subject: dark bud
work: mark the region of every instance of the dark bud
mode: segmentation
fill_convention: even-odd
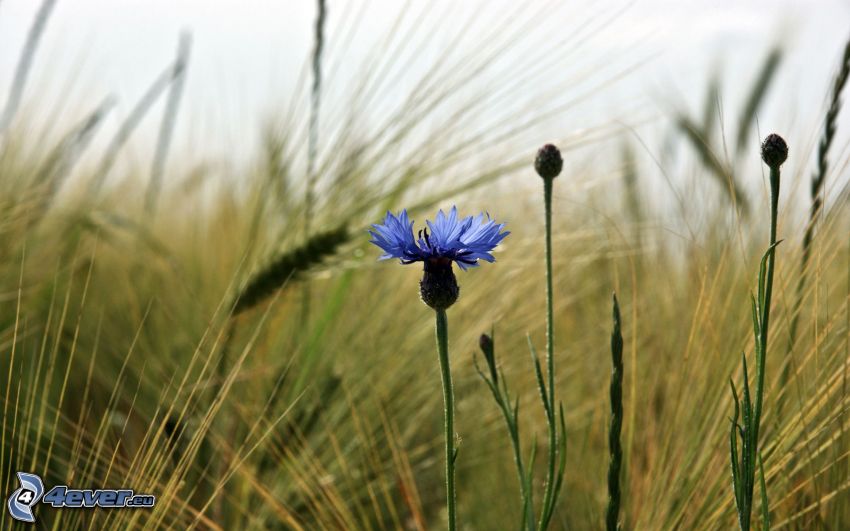
[[[558,148],[552,144],[546,144],[538,150],[534,163],[535,169],[539,176],[545,179],[551,179],[557,177],[561,172],[563,165],[563,160],[560,152]]]
[[[420,283],[420,295],[423,302],[430,307],[436,310],[445,310],[457,301],[459,294],[459,287],[452,269],[451,259],[443,258],[425,260],[423,277]]]
[[[479,341],[479,346],[487,362],[494,385],[498,382],[498,373],[495,362],[494,343],[491,337],[486,334],[481,334]]]
[[[491,337],[485,333],[480,336],[479,343],[480,348],[486,357],[492,355],[493,349],[493,342]]]
[[[761,155],[765,164],[772,168],[777,168],[786,161],[788,154],[788,148],[787,144],[783,138],[776,134],[769,134],[764,140],[761,147]]]

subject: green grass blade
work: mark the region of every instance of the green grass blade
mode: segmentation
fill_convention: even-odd
[[[533,360],[538,387],[547,419],[552,419],[552,414],[548,399],[546,386],[539,358],[531,340],[530,335],[528,335],[527,340],[531,355]]]
[[[762,531],[770,531],[769,505],[763,463],[761,452],[759,452],[758,457],[761,498]]]

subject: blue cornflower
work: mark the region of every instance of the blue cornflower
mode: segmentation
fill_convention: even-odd
[[[495,257],[490,253],[509,232],[501,232],[505,224],[498,224],[488,216],[485,223],[483,213],[475,217],[458,218],[457,208],[453,207],[447,216],[441,209],[437,214],[435,221],[426,220],[427,228],[419,231],[418,238],[414,238],[413,221],[409,219],[405,209],[397,217],[388,211],[383,224],[375,224],[370,232],[373,238],[371,242],[386,252],[379,259],[399,258],[402,264],[409,264],[420,261],[447,259],[456,262],[462,270],[477,266],[479,259],[493,262]]]
[[[371,242],[381,248],[384,252],[380,259],[398,258],[403,265],[423,261],[425,274],[420,284],[422,300],[434,309],[444,309],[454,303],[460,293],[450,264],[455,261],[462,270],[478,266],[478,260],[496,261],[491,252],[509,232],[502,230],[505,224],[498,224],[487,216],[486,221],[483,214],[458,219],[457,208],[453,207],[447,216],[441,209],[433,222],[426,221],[427,228],[420,230],[416,238],[413,232],[413,224],[405,209],[397,216],[387,212],[384,222],[373,226]]]

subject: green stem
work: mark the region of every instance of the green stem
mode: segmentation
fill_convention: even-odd
[[[769,320],[771,304],[777,234],[778,205],[780,182],[780,171],[778,166],[771,166],[770,171],[771,201],[770,222],[770,242],[765,273],[763,297],[760,297],[758,311],[759,323],[756,341],[756,379],[755,402],[751,421],[745,424],[746,435],[743,452],[746,456],[744,468],[745,473],[743,518],[741,527],[742,531],[749,531],[755,481],[756,463],[760,463],[759,440],[760,424],[763,405],[766,357],[768,342]],[[767,495],[764,489],[764,476],[760,477],[762,490],[762,510],[765,528],[769,525],[768,520]],[[744,378],[746,379],[746,365]],[[759,471],[763,474],[763,468]]]
[[[527,478],[521,452],[521,448],[518,430],[518,419],[511,414],[509,405],[505,403],[503,399],[497,398],[498,401],[504,415],[510,436],[519,483],[519,487],[523,509],[523,527],[525,527],[530,531],[534,531],[534,520],[532,500],[530,493],[526,488],[526,482]]]
[[[448,531],[456,531],[455,484],[454,462],[455,458],[454,439],[454,417],[453,392],[448,351],[448,329],[447,318],[445,310],[436,310],[436,333],[438,353],[441,371],[444,401],[446,478],[448,521]]]
[[[526,485],[527,477],[521,459],[520,449],[518,440],[513,442],[515,458],[520,482],[520,490],[523,507],[523,519],[524,526],[530,531],[534,531],[534,513],[532,496],[530,491],[526,489]]]
[[[500,406],[502,409],[509,431],[519,483],[519,487],[523,509],[523,526],[532,531],[534,528],[534,522],[533,509],[531,497],[526,489],[526,473],[522,458],[520,443],[517,425],[518,420],[512,416],[508,407],[504,403],[500,401]]]
[[[554,500],[555,473],[557,456],[557,429],[554,413],[555,394],[554,377],[554,355],[553,295],[552,250],[552,202],[553,178],[544,178],[545,244],[546,278],[547,312],[547,342],[546,359],[548,378],[548,409],[547,416],[549,447],[548,446],[547,477],[542,508],[538,529],[542,531],[547,528],[553,510]]]
[[[512,410],[510,396],[506,382],[503,377],[500,386],[498,370],[495,361],[495,345],[492,338],[482,334],[481,348],[487,361],[490,374],[489,378],[479,367],[474,357],[474,365],[479,375],[489,388],[503,416],[511,442],[518,477],[522,511],[521,529],[525,528],[529,531],[535,531],[536,521],[534,517],[533,503],[530,485],[526,486],[529,480],[522,457],[518,421],[518,409],[519,403],[518,398]],[[490,340],[486,342],[482,339],[487,338]]]
[[[554,339],[553,326],[553,300],[552,243],[552,210],[551,205],[552,199],[553,179],[544,179],[545,224],[545,245],[547,304],[547,366],[549,383],[549,403],[551,407],[554,403],[554,380],[553,343]]]
[[[777,226],[780,179],[780,172],[779,167],[771,167],[770,172],[771,197],[770,242],[771,250],[768,256],[763,307],[761,311],[761,322],[757,366],[756,402],[754,412],[754,427],[753,431],[754,453],[756,453],[764,393],[765,363],[768,341],[769,320],[774,271],[775,253],[775,246],[777,239]]]

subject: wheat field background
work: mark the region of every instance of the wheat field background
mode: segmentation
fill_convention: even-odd
[[[540,347],[544,342],[542,201],[532,163],[537,146],[557,142],[567,162],[554,194],[556,385],[567,415],[566,483],[554,516],[555,529],[602,529],[606,499],[610,310],[611,292],[620,295],[625,343],[623,529],[731,529],[736,523],[729,462],[730,377],[740,386],[740,354],[753,352],[748,298],[767,239],[768,188],[758,152],[760,105],[777,83],[781,52],[770,43],[750,53],[762,61],[744,83],[749,100],[730,102],[709,82],[700,120],[684,109],[632,107],[628,120],[606,120],[581,130],[560,127],[592,92],[641,73],[642,60],[624,60],[580,88],[581,72],[553,81],[552,72],[575,54],[582,37],[556,39],[558,20],[527,32],[538,11],[493,26],[493,38],[474,50],[434,59],[405,90],[392,88],[429,35],[391,40],[363,65],[357,84],[327,89],[317,156],[308,171],[311,57],[306,57],[300,84],[285,109],[257,125],[263,142],[245,164],[195,160],[191,153],[157,148],[150,165],[135,160],[121,141],[142,119],[164,124],[154,142],[166,146],[181,103],[174,94],[192,59],[180,55],[133,110],[120,117],[116,136],[100,134],[110,101],[41,102],[37,86],[25,85],[23,102],[0,133],[0,477],[4,497],[14,490],[16,470],[38,472],[47,483],[96,488],[129,486],[158,497],[152,510],[38,510],[38,529],[438,529],[446,520],[440,456],[442,402],[430,314],[418,299],[419,268],[380,263],[366,231],[388,209],[408,208],[419,224],[435,210],[457,204],[464,214],[489,211],[511,230],[492,265],[459,275],[462,296],[450,312],[450,338],[457,404],[459,519],[463,530],[513,529],[520,515],[510,450],[501,419],[473,365],[480,334],[495,329],[499,363],[521,401],[525,451],[546,437],[525,335]],[[772,337],[762,444],[774,529],[846,529],[850,524],[850,428],[848,390],[850,343],[850,183],[844,118],[838,119],[831,150],[818,154],[833,80],[823,79],[827,104],[819,115],[785,123],[791,155],[783,170]],[[801,271],[812,181],[822,157],[828,161],[807,262]],[[326,72],[345,58],[344,37],[328,33]],[[839,73],[850,65],[839,49],[814,58]],[[506,48],[528,50],[523,66],[498,60]],[[664,133],[650,139],[628,124],[653,122]],[[26,529],[2,511],[1,527]]]

